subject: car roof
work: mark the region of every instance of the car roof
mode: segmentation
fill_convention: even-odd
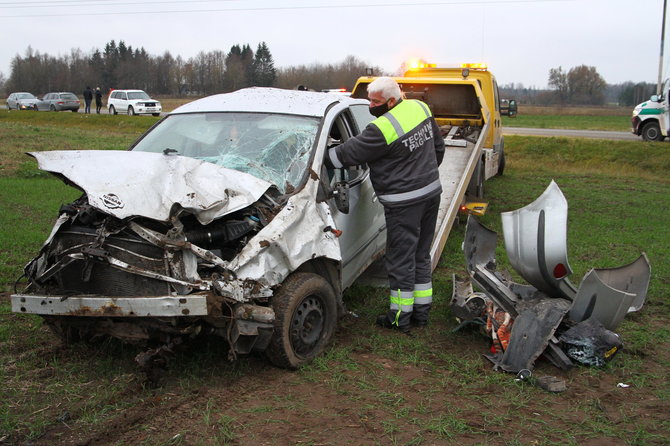
[[[134,89],[115,89],[111,91],[115,91],[130,92],[144,92],[144,90]]]
[[[171,114],[176,114],[200,112],[260,112],[322,117],[331,106],[337,103],[360,104],[368,105],[367,100],[353,99],[340,94],[292,90],[264,87],[251,87],[228,93],[215,95],[203,98],[178,107]]]

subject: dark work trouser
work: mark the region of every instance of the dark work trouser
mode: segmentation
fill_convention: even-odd
[[[432,303],[432,267],[430,253],[430,247],[434,235],[440,200],[440,195],[417,203],[395,208],[384,207],[387,230],[386,261],[390,292],[390,309],[388,313],[389,320],[399,327],[407,326],[413,318],[418,322],[427,322]]]

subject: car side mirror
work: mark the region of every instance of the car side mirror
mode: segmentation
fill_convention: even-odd
[[[652,95],[650,98],[651,101],[654,102],[658,102],[660,101],[660,97],[657,95]]]
[[[339,211],[345,214],[349,214],[349,184],[346,182],[336,182],[331,194],[335,201],[336,206]]]

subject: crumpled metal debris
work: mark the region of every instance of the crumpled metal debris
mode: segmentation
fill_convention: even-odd
[[[502,218],[506,252],[513,267],[529,284],[514,283],[509,273],[497,271],[495,255],[498,234],[483,226],[472,214],[468,218],[463,250],[470,279],[463,281],[454,276],[452,303],[452,312],[461,323],[459,329],[471,322],[485,322],[487,334],[492,338],[491,354],[485,356],[494,363],[494,368],[514,373],[524,370],[532,370],[536,359],[542,355],[559,368],[570,369],[573,360],[586,365],[601,366],[622,347],[621,339],[613,332],[627,313],[638,311],[644,304],[652,270],[644,252],[633,263],[617,268],[589,270],[578,288],[574,287],[568,278],[572,271],[567,260],[567,201],[554,180],[543,194],[530,205],[515,211],[503,213]],[[501,328],[512,328],[508,338],[501,342]],[[471,281],[483,291],[474,293]]]

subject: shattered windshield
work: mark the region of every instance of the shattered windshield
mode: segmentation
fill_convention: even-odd
[[[216,113],[210,112],[169,116],[146,135],[131,150],[187,156],[253,175],[277,186],[282,193],[289,193],[299,185],[309,161],[311,148],[314,142],[319,123],[319,119],[308,117],[261,113]]]

